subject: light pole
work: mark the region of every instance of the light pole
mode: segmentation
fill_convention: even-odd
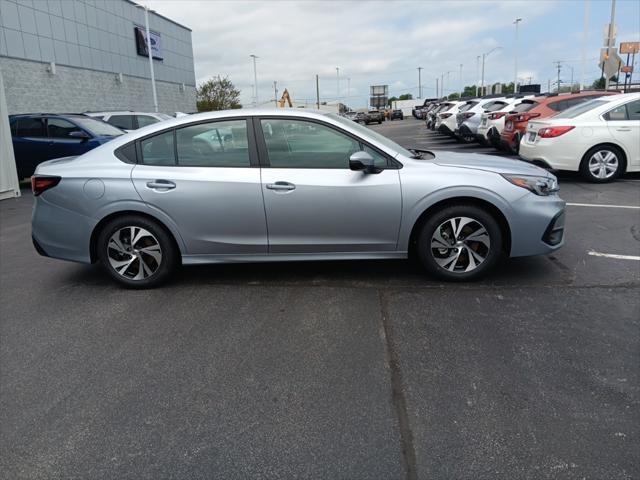
[[[417,67],[418,73],[418,98],[421,99],[422,97],[422,93],[421,74],[421,69],[422,71],[423,67]]]
[[[151,42],[148,15],[149,9],[147,5],[136,5],[137,8],[143,8],[145,12],[145,19],[146,39],[151,78],[154,108],[154,112],[158,112],[158,104],[156,88],[155,81],[154,68],[152,56]],[[154,12],[152,9],[152,13]]]
[[[474,96],[478,97],[479,87],[479,77],[480,77],[479,73],[480,55],[477,56],[476,67],[476,78],[475,82],[476,90],[476,95]]]
[[[611,11],[611,15],[608,32],[607,47],[607,57],[611,56],[610,55],[610,50],[613,45],[613,38],[615,15],[615,8],[616,0],[612,0]],[[608,75],[606,75],[605,80],[605,91],[607,91],[609,87],[610,80]]]
[[[336,67],[337,77],[337,101],[339,100],[340,94],[340,82],[339,71],[339,67]]]
[[[444,73],[441,74],[440,83],[441,96],[443,99],[445,94],[444,89]]]
[[[277,93],[278,93],[277,86],[277,81],[275,81],[273,82],[274,90],[274,99],[275,105],[277,108],[278,104]]]
[[[460,64],[459,67],[459,77],[460,87],[461,89],[460,98],[462,98],[464,91],[464,87],[462,79],[462,72],[463,64]]]
[[[514,65],[514,94],[518,92],[517,88],[518,82],[518,54],[519,32],[519,24],[522,20],[522,18],[516,18],[514,22],[515,26],[515,42]]]
[[[450,74],[452,73],[451,71],[447,71],[446,73],[447,79],[447,86],[451,85],[450,84]]]
[[[347,83],[348,87],[347,88],[347,92],[346,97],[349,98],[350,96],[350,77],[347,77]]]
[[[483,97],[485,93],[484,90],[484,84],[485,64],[485,59],[494,51],[501,48],[500,46],[496,47],[495,47],[488,52],[482,54],[482,64],[481,85],[481,91]]]
[[[256,62],[257,56],[253,54],[249,56],[253,59],[254,81],[254,107],[258,107],[258,90],[257,75]]]

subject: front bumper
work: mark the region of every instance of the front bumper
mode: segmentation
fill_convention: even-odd
[[[546,254],[556,251],[564,245],[565,206],[566,202],[556,195],[540,196],[531,193],[524,196],[512,204],[513,214],[509,220],[511,231],[511,257],[530,256]]]

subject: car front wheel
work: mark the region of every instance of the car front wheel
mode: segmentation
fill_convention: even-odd
[[[167,280],[176,268],[178,255],[174,243],[167,232],[157,222],[142,216],[128,215],[111,220],[106,224],[99,234],[97,242],[97,250],[100,262],[109,275],[120,284],[129,288],[151,288],[159,285]]]
[[[622,173],[623,167],[621,151],[617,147],[611,146],[598,146],[589,150],[582,159],[580,167],[580,174],[587,180],[596,183],[604,183],[613,181]]]
[[[495,218],[485,210],[473,205],[455,205],[444,209],[430,216],[423,226],[418,239],[418,251],[420,260],[427,271],[434,276],[447,281],[468,281],[478,279],[487,273],[496,263],[501,256],[503,239],[501,230]]]

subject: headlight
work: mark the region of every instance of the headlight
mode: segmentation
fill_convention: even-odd
[[[537,195],[546,196],[558,192],[559,189],[557,180],[554,176],[548,177],[504,174],[503,177],[508,181],[515,185],[526,189]]]

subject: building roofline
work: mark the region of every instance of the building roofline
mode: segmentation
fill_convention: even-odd
[[[159,17],[189,31],[190,33],[193,30],[161,14],[154,10],[151,10],[150,13]],[[124,0],[127,2],[135,6],[145,7],[142,5],[137,3],[132,0]]]

